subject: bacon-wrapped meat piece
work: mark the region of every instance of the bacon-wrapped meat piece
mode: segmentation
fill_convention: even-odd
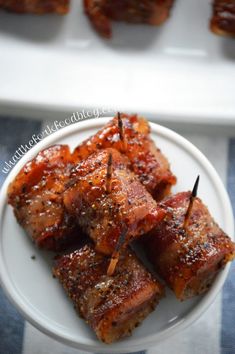
[[[128,158],[112,148],[104,150],[100,150],[93,154],[76,166],[73,172],[67,189],[64,194],[64,203],[69,213],[75,216],[79,224],[85,232],[92,238],[96,245],[97,250],[105,254],[110,254],[114,251],[121,236],[125,238],[125,244],[151,230],[165,215],[163,211],[158,209],[156,203],[135,175],[127,168]],[[111,175],[107,176],[108,166],[110,155],[112,158]]]
[[[235,0],[214,0],[213,7],[213,16],[211,20],[211,30],[215,33],[219,35],[231,36],[235,36]]]
[[[185,217],[189,204],[191,192],[183,192],[168,198],[164,201],[160,203],[160,207],[164,209],[167,213],[163,221],[158,224],[154,230],[144,239],[147,252],[158,273],[175,293],[178,299],[183,300],[205,292],[210,286],[219,270],[229,261],[233,260],[235,256],[235,245],[231,240],[219,227],[210,214],[207,208],[199,198],[195,198],[185,226]]]
[[[75,223],[72,217],[66,211],[63,204],[63,193],[65,188],[65,184],[69,178],[71,168],[74,166],[68,145],[54,145],[42,151],[32,160],[23,167],[14,180],[9,186],[8,191],[8,203],[13,206],[15,215],[19,223],[31,237],[36,244],[40,247],[52,250],[58,250],[63,246],[72,238],[75,231]]]
[[[98,339],[106,343],[111,343],[125,336],[130,335],[133,329],[139,325],[148,314],[153,311],[158,301],[163,295],[163,288],[144,267],[136,257],[134,253],[128,249],[121,255],[115,271],[115,274],[111,277],[107,275],[107,268],[110,260],[107,256],[97,253],[91,245],[86,245],[85,247],[70,254],[60,257],[56,262],[53,273],[60,281],[81,317],[85,319],[97,335]]]
[[[150,127],[146,119],[133,115],[121,114],[121,127],[118,117],[114,117],[111,121],[93,136],[85,141],[74,150],[74,158],[81,161],[99,149],[103,149],[111,147],[116,149],[127,156],[130,162],[128,167],[137,175],[140,181],[146,188],[155,200],[160,200],[165,196],[169,194],[172,186],[176,183],[176,177],[172,174],[168,160],[156,146],[150,137]]]
[[[145,23],[151,25],[160,25],[164,23],[169,16],[171,8],[173,4],[174,0],[144,0],[140,1],[136,0],[84,0],[85,11],[89,17],[92,24],[98,33],[102,36],[106,38],[110,38],[112,34],[111,23],[112,20],[119,21],[123,21],[131,23]]]
[[[70,0],[0,0],[0,8],[2,8],[8,11],[19,13],[28,13],[39,14],[54,13],[64,15],[62,14],[67,14],[69,11],[69,6]]]

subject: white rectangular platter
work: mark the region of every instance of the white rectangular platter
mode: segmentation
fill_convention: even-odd
[[[71,12],[65,17],[50,15],[43,16],[17,15],[0,12],[0,114],[7,111],[17,115],[18,109],[27,111],[41,110],[48,112],[71,112],[93,107],[107,107],[146,114],[153,120],[164,121],[223,124],[235,125],[235,39],[215,37],[209,30],[208,25],[211,14],[211,0],[176,0],[170,20],[160,28],[143,25],[113,24],[113,40],[104,40],[95,33],[83,12],[82,0],[72,0]]]

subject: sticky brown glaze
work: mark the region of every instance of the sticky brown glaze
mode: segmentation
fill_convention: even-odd
[[[19,13],[28,13],[39,14],[54,13],[63,15],[64,14],[68,13],[69,9],[69,5],[70,1],[68,0],[0,0],[0,8],[2,8],[9,11]]]
[[[184,219],[188,206],[191,192],[184,192],[168,198],[159,205],[168,213],[165,218],[148,236],[145,243],[146,249],[150,259],[155,266],[157,271],[166,282],[172,289],[177,297],[182,300],[198,295],[206,291],[210,286],[219,270],[228,262],[234,259],[235,255],[235,245],[230,239],[219,227],[210,214],[207,208],[199,198],[195,198],[190,216],[186,225],[186,229],[183,228],[184,224]]]
[[[98,339],[106,343],[111,343],[123,337],[130,335],[133,329],[138,326],[149,313],[153,311],[158,301],[163,295],[163,288],[144,267],[136,257],[134,253],[128,249],[122,254],[116,267],[115,274],[111,277],[106,275],[108,266],[110,259],[106,256],[97,253],[91,245],[87,245],[81,249],[57,259],[53,272],[59,280],[74,304],[75,308],[96,333]]]
[[[231,36],[235,36],[235,0],[215,0],[213,6],[213,16],[211,20],[211,30],[215,33],[219,35]]]
[[[111,149],[101,150],[91,155],[77,166],[71,175],[71,179],[67,189],[64,194],[64,203],[69,213],[75,216],[79,224],[82,228],[94,241],[98,250],[105,254],[111,254],[114,250],[121,235],[125,233],[125,244],[151,230],[165,215],[162,211],[158,209],[156,203],[138,179],[127,167],[128,159],[116,150]],[[110,192],[107,192],[107,166],[110,153],[112,156],[112,173],[110,181]]]
[[[144,0],[140,1],[134,0],[84,0],[84,5],[86,13],[89,17],[93,26],[100,35],[106,38],[110,38],[112,35],[111,20],[119,21],[123,21],[131,23],[145,23],[151,25],[160,25],[164,23],[169,16],[172,5],[174,0]]]
[[[19,223],[31,237],[34,242],[40,247],[52,250],[57,250],[65,246],[69,239],[73,237],[75,231],[74,220],[66,211],[64,207],[62,194],[65,188],[65,184],[68,180],[73,163],[68,145],[55,145],[42,151],[32,160],[23,167],[14,180],[9,186],[8,191],[8,203],[13,206],[15,215]]]
[[[165,196],[169,194],[172,186],[176,183],[176,177],[172,174],[168,160],[156,146],[150,137],[150,127],[146,119],[133,115],[122,114],[123,129],[125,142],[123,143],[120,138],[120,134],[117,117],[113,119],[96,134],[85,141],[74,150],[74,157],[78,160],[82,160],[90,155],[99,149],[111,147],[116,149],[127,156],[130,162],[129,167],[138,177],[140,181],[146,188],[155,200],[160,200]]]

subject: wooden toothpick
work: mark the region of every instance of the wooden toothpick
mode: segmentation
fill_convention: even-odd
[[[109,193],[111,192],[111,187],[112,171],[112,163],[113,165],[112,153],[110,153],[108,157],[107,169],[106,180],[106,192]]]
[[[185,215],[184,223],[183,227],[186,228],[193,205],[193,203],[197,195],[198,186],[199,184],[200,177],[199,174],[196,180],[192,191],[191,194],[189,202],[188,208]]]
[[[126,239],[127,229],[125,228],[122,232],[118,240],[118,242],[112,255],[111,258],[108,268],[107,273],[108,276],[112,276],[114,272],[119,259],[120,253],[121,248],[124,243]]]
[[[123,152],[126,152],[127,149],[125,136],[124,131],[123,124],[120,112],[117,112],[118,123],[119,133],[120,139],[122,143],[122,148]]]

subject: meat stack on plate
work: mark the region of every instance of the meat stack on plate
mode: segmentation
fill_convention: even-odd
[[[165,292],[155,273],[149,271],[136,253],[139,246],[145,250],[156,271],[181,300],[203,293],[209,288],[220,269],[229,261],[235,257],[235,246],[215,222],[204,204],[189,191],[170,196],[171,188],[176,182],[176,178],[171,171],[169,162],[150,137],[150,126],[146,120],[136,115],[118,114],[113,119],[94,135],[77,146],[71,154],[68,145],[56,145],[39,152],[36,157],[25,165],[8,188],[8,201],[13,207],[16,218],[38,247],[63,252],[56,257],[53,273],[59,280],[73,303],[78,313],[91,326],[100,341],[111,343],[130,334],[156,306]],[[72,243],[73,251],[67,252]]]

